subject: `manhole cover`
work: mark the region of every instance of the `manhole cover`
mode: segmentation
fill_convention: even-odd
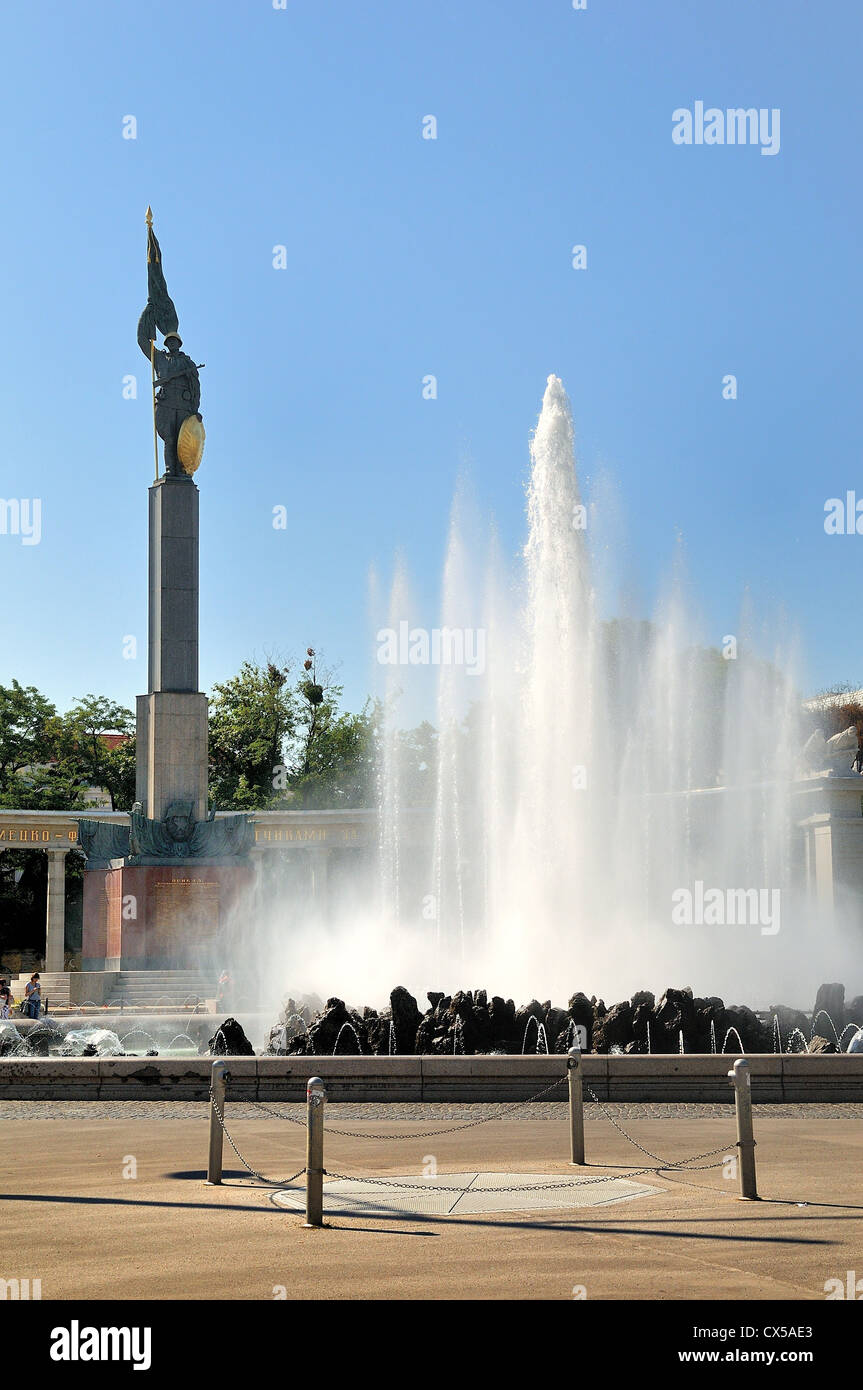
[[[396,1176],[374,1183],[348,1179],[325,1182],[323,1192],[325,1214],[383,1214],[392,1213],[425,1215],[466,1214],[505,1211],[591,1207],[610,1204],[659,1193],[662,1189],[622,1178],[588,1179],[546,1174],[469,1172],[441,1174],[434,1177]],[[296,1210],[305,1210],[305,1185],[280,1190],[271,1196],[278,1206]]]

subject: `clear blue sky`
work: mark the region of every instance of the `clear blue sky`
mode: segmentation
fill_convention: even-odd
[[[311,641],[341,664],[348,705],[357,707],[372,684],[366,582],[371,563],[386,574],[401,547],[423,598],[435,594],[455,481],[467,465],[483,509],[495,513],[505,553],[521,544],[527,445],[549,371],[561,375],[572,398],[582,475],[614,475],[622,512],[620,572],[634,581],[646,613],[667,573],[679,533],[710,636],[734,631],[742,589],[767,613],[783,606],[799,621],[808,687],[863,677],[857,625],[863,538],[824,535],[824,500],[863,486],[860,458],[860,5],[847,0],[728,0],[719,7],[685,0],[590,0],[582,13],[567,0],[288,0],[284,12],[267,0],[189,0],[171,5],[10,1],[0,22],[2,129],[2,498],[41,497],[43,538],[37,547],[0,535],[0,681],[35,683],[62,706],[89,690],[131,702],[146,686],[146,490],[153,472],[147,368],[134,337],[146,293],[144,209],[151,202],[186,348],[200,362],[208,443],[201,471],[203,688],[270,650],[298,656]],[[705,105],[781,108],[781,151],[673,144],[673,109]],[[572,244],[588,246],[588,270],[571,269]],[[722,400],[723,374],[738,376],[739,399]],[[289,507],[288,532],[271,528],[274,505]],[[139,661],[123,660],[124,635],[139,636]],[[438,400],[421,399],[425,373],[439,378]],[[420,138],[426,114],[438,118],[438,140]],[[126,373],[138,375],[138,400],[121,395]],[[272,269],[275,244],[287,246],[288,270]],[[137,118],[137,140],[122,139],[125,116]]]

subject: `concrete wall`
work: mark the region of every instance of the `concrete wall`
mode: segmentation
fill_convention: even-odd
[[[325,1080],[330,1101],[375,1102],[510,1102],[529,1099],[559,1077],[562,1083],[541,1099],[566,1100],[565,1057],[406,1057],[228,1058],[232,1078],[227,1092],[229,1100],[303,1101],[308,1078],[316,1074]],[[0,1099],[166,1099],[207,1100],[212,1059],[125,1058],[79,1059],[0,1059]],[[732,1089],[726,1075],[735,1056],[689,1055],[641,1057],[585,1056],[583,1062],[585,1081],[600,1100],[640,1102],[732,1102]],[[752,1095],[755,1102],[863,1102],[863,1055],[751,1056]]]

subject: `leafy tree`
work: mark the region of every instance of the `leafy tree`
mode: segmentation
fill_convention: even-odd
[[[112,749],[104,737],[105,732],[118,732],[130,740],[134,730],[134,717],[128,709],[105,697],[88,695],[75,702],[74,706],[62,719],[58,741],[61,765],[68,775],[78,779],[81,786],[102,788],[108,794],[112,810],[130,808],[134,793],[132,782],[132,799],[129,798],[130,750],[124,744]]]
[[[35,687],[23,687],[14,679],[10,687],[0,686],[0,791],[5,791],[14,777],[25,768],[33,768],[51,757],[57,730],[57,710]]]
[[[295,722],[293,691],[288,683],[289,667],[269,661],[265,666],[246,661],[238,674],[229,681],[214,685],[209,721],[210,802],[221,809],[253,809],[276,805],[286,801],[288,770],[286,761],[288,741],[293,734]]]

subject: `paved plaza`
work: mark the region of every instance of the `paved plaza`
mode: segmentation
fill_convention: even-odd
[[[720,1105],[609,1105],[602,1114],[586,1108],[586,1169],[570,1168],[565,1105],[534,1103],[497,1119],[500,1107],[446,1105],[328,1105],[324,1164],[333,1180],[394,1177],[421,1184],[429,1175],[482,1174],[486,1186],[523,1175],[529,1188],[544,1174],[550,1183],[608,1178],[648,1187],[638,1198],[590,1206],[512,1210],[333,1214],[319,1231],[304,1229],[302,1212],[278,1206],[274,1193],[247,1173],[226,1142],[223,1186],[204,1184],[209,1107],[192,1102],[6,1102],[0,1108],[4,1137],[0,1176],[10,1230],[20,1233],[17,1277],[42,1280],[42,1299],[508,1298],[824,1300],[825,1284],[863,1266],[863,1105],[759,1106],[755,1114],[760,1202],[741,1202],[724,1156],[734,1154],[734,1108]],[[248,1163],[268,1177],[287,1178],[305,1165],[305,1106],[235,1104],[227,1108],[227,1127]],[[666,1164],[713,1152],[684,1171],[660,1171],[648,1150]],[[638,1148],[610,1122],[609,1115],[637,1142]]]

